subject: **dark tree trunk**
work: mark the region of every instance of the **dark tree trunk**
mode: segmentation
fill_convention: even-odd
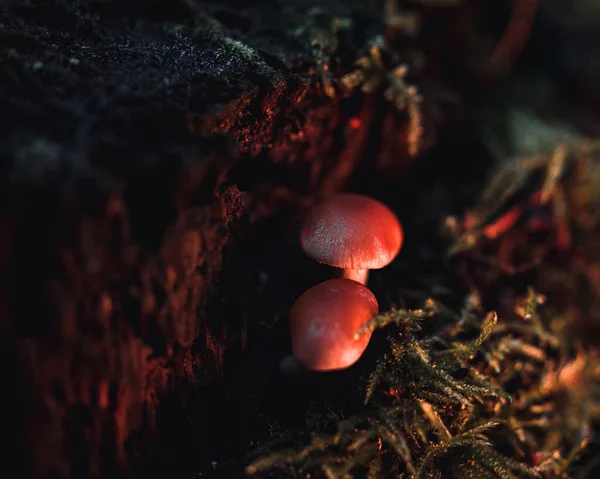
[[[388,133],[406,120],[376,95],[325,96],[322,77],[316,71],[326,58],[329,46],[311,41],[330,27],[335,16],[357,20],[336,48],[350,64],[379,27],[379,13],[364,2],[328,2],[331,14],[315,14],[308,2],[234,1],[211,4],[180,0],[113,1],[17,0],[0,6],[0,148],[1,154],[0,251],[0,312],[3,384],[2,435],[9,445],[4,468],[37,477],[94,477],[132,474],[132,457],[143,447],[166,397],[178,404],[176,392],[200,383],[205,389],[222,371],[224,351],[243,348],[246,331],[242,308],[212,315],[223,296],[214,289],[217,278],[236,278],[236,271],[223,269],[224,252],[236,249],[258,220],[274,215],[282,206],[297,212],[309,195],[334,191],[349,183],[355,171],[371,172],[361,164],[367,144],[381,143],[379,164],[391,171],[403,162],[388,159],[406,155],[405,139],[373,140],[373,119],[385,117]],[[303,25],[307,34],[296,35]]]

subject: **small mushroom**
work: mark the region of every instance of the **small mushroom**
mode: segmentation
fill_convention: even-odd
[[[343,269],[341,277],[354,280],[366,285],[368,278],[368,270],[384,268],[396,257],[403,243],[403,230],[397,217],[386,205],[374,199],[358,194],[338,194],[315,206],[305,218],[301,233],[301,243],[303,251],[314,260],[332,266]]]
[[[379,308],[377,300],[371,291],[360,283],[346,279],[330,279],[307,290],[295,303],[290,312],[290,329],[292,340],[292,354],[296,361],[305,368],[316,371],[330,371],[348,368],[356,362],[367,347],[372,333],[367,331],[355,340],[354,336],[358,329],[378,313]]]

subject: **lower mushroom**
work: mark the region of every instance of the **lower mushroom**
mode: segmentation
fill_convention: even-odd
[[[371,335],[369,330],[355,340],[354,336],[357,330],[378,313],[379,309],[377,300],[369,289],[355,281],[342,278],[328,280],[309,289],[296,301],[290,312],[290,329],[292,340],[292,353],[297,362],[305,368],[315,371],[330,371],[348,368],[358,360],[368,345]],[[289,366],[288,362],[284,360],[283,366]]]

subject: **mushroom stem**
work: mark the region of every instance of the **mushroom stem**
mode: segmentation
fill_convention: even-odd
[[[340,277],[343,278],[352,280],[360,283],[366,285],[368,281],[369,271],[368,269],[359,270],[351,269],[343,269]]]

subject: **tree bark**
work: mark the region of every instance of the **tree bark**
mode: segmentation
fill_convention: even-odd
[[[243,338],[243,324],[235,316],[217,324],[203,313],[215,296],[215,281],[222,275],[223,253],[259,219],[273,215],[282,204],[305,205],[304,198],[340,190],[362,163],[373,117],[383,110],[390,119],[390,107],[371,95],[327,97],[318,67],[327,59],[329,46],[311,41],[338,17],[360,18],[360,26],[337,47],[351,61],[379,26],[379,14],[360,2],[327,2],[329,13],[315,14],[306,1],[206,2],[153,0],[137,1],[16,1],[3,5],[0,32],[0,149],[1,153],[0,262],[2,285],[0,292],[4,416],[2,434],[9,445],[5,467],[27,477],[95,477],[133,474],[128,440],[149,435],[163,396],[187,380],[208,384],[221,373],[225,346]],[[380,147],[389,158],[406,148],[401,139]],[[296,34],[303,25],[307,35]],[[356,115],[363,123],[349,121]]]

